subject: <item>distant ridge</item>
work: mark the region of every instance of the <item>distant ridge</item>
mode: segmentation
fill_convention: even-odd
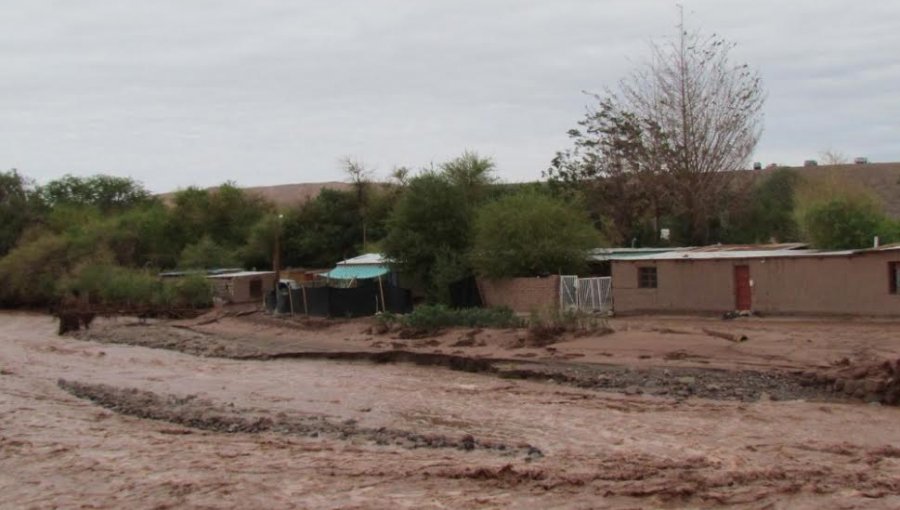
[[[825,165],[809,167],[785,167],[796,171],[801,176],[815,179],[834,176],[847,181],[855,182],[871,190],[883,203],[886,213],[893,218],[900,218],[900,163],[870,163],[864,164]],[[752,172],[767,175],[775,170],[774,169],[766,169]]]
[[[269,186],[241,187],[244,191],[261,197],[276,204],[277,206],[286,207],[299,204],[316,197],[323,189],[344,190],[350,190],[352,185],[344,182],[330,181],[330,182],[286,184]],[[158,195],[167,203],[171,201],[175,191]],[[212,190],[218,188],[214,186],[206,189]]]
[[[883,203],[887,214],[895,218],[900,218],[900,163],[870,163],[862,165],[851,164],[837,165],[824,165],[812,167],[779,167],[794,170],[801,176],[816,178],[822,178],[830,175],[856,182],[870,189]],[[351,183],[332,181],[328,182],[284,184],[269,186],[243,187],[245,191],[258,195],[282,207],[287,207],[302,203],[317,196],[322,189],[347,190],[352,188]],[[746,170],[760,177],[771,173],[776,169],[768,168],[761,170]],[[158,195],[165,201],[170,201],[175,192],[171,192]]]

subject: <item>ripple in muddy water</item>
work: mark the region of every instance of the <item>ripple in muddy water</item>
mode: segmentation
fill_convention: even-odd
[[[498,442],[480,440],[470,435],[454,438],[443,435],[434,435],[384,428],[371,428],[359,427],[354,419],[337,423],[331,422],[323,416],[289,416],[281,412],[274,417],[263,416],[257,411],[221,405],[195,396],[160,395],[152,392],[135,389],[119,388],[102,384],[89,384],[61,379],[56,382],[60,388],[79,398],[88,400],[102,407],[124,415],[168,422],[192,428],[222,433],[257,433],[270,432],[311,437],[328,437],[345,440],[353,438],[361,438],[379,445],[392,445],[407,448],[449,448],[467,451],[482,450],[510,456],[523,455],[531,461],[543,457],[541,450],[529,444],[522,444],[513,446]]]

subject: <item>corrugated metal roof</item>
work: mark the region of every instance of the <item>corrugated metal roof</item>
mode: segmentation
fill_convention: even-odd
[[[727,244],[721,244],[690,248],[689,250],[693,252],[713,252],[736,251],[771,251],[792,250],[805,249],[809,245],[805,243],[770,243],[768,244],[747,244],[743,245]]]
[[[884,251],[900,250],[900,243],[877,248],[858,250],[837,250],[833,251],[823,250],[797,249],[762,250],[738,250],[714,251],[692,250],[643,255],[639,256],[614,257],[610,260],[619,261],[662,260],[696,260],[729,259],[772,258],[809,257],[825,257],[846,256]]]
[[[597,262],[610,260],[614,258],[628,258],[674,251],[682,251],[688,248],[635,248],[615,247],[613,248],[600,248],[592,250],[588,256],[588,260]]]
[[[388,265],[389,260],[379,253],[368,253],[359,256],[344,260],[338,263],[337,266],[350,265]]]
[[[164,277],[176,277],[199,274],[202,275],[220,275],[228,273],[236,273],[244,271],[242,268],[216,268],[214,269],[198,269],[176,270],[166,271],[159,273],[159,276]]]
[[[238,271],[240,272],[235,272],[223,274],[208,275],[208,278],[213,278],[220,279],[224,278],[243,277],[255,276],[270,275],[274,275],[274,271]]]

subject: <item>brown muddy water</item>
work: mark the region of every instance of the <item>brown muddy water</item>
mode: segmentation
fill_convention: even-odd
[[[129,345],[104,344],[55,336],[53,320],[41,315],[2,313],[0,325],[0,508],[559,508],[900,508],[900,409],[866,404],[826,403],[800,400],[748,402],[608,393],[545,382],[508,379],[425,366],[322,360],[232,360]],[[228,428],[235,423],[263,425]],[[416,442],[429,437],[434,444]]]

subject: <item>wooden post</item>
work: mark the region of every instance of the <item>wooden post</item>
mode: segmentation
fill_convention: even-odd
[[[384,291],[382,282],[382,278],[380,275],[378,278],[382,307],[382,311],[386,313],[386,305]]]
[[[294,316],[293,296],[291,287],[288,284],[288,294],[289,298],[290,312],[291,316]]]
[[[307,297],[306,286],[305,285],[301,287],[302,289],[303,299],[304,309],[304,313],[308,318],[309,314],[308,310]]]

